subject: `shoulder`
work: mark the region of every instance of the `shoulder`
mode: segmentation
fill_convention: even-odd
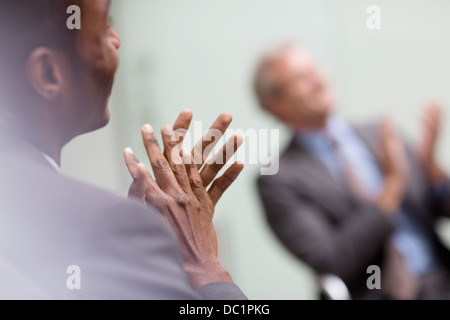
[[[0,176],[4,178],[0,184],[0,216],[3,222],[0,226],[0,249],[15,252],[9,259],[13,265],[19,266],[25,277],[33,283],[33,287],[41,288],[53,297],[74,299],[78,298],[113,299],[191,299],[196,297],[191,287],[183,265],[177,241],[174,235],[156,210],[125,198],[71,179],[61,175],[50,168],[20,160],[9,162],[2,159],[0,169]],[[67,276],[66,269],[73,264],[80,267],[82,278],[82,290],[67,290],[66,285]]]
[[[290,183],[290,181],[297,181],[299,177],[298,173],[303,168],[303,164],[308,165],[305,161],[309,155],[305,148],[304,148],[292,138],[292,139],[280,156],[278,160],[278,170],[276,174],[270,175],[259,175],[256,180],[256,183],[261,190],[265,186],[271,186],[271,189]]]

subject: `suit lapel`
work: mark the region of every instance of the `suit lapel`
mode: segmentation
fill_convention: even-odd
[[[368,148],[371,153],[374,157],[378,166],[382,168],[382,158],[381,151],[378,144],[379,142],[378,135],[379,137],[379,126],[361,127],[357,127],[353,126],[353,128],[356,133],[361,139]]]
[[[338,219],[341,219],[343,213],[352,213],[347,209],[355,200],[355,198],[346,184],[338,182],[331,174],[326,166],[306,149],[294,140],[291,144],[288,150],[292,163],[291,167],[295,178],[295,182],[297,189],[300,185],[303,193],[312,198],[314,202],[319,204],[325,208],[327,212],[333,215]]]

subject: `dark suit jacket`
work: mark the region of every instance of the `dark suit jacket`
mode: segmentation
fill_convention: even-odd
[[[335,274],[345,282],[354,298],[375,298],[383,294],[378,290],[369,291],[366,286],[368,276],[366,272],[368,265],[382,266],[383,249],[393,230],[391,222],[380,212],[376,206],[353,195],[348,186],[337,183],[323,163],[296,142],[292,142],[281,158],[279,172],[273,176],[261,176],[258,182],[261,198],[265,207],[267,220],[275,233],[284,245],[294,254],[309,265],[320,274]],[[439,255],[446,266],[450,265],[450,254],[439,241],[433,227],[436,216],[450,210],[449,201],[437,203],[430,195],[430,189],[420,167],[410,153],[409,160],[411,168],[411,178],[405,198],[405,206],[410,212],[418,217],[435,243]],[[359,134],[370,150],[377,156],[378,132],[377,125],[356,129]]]
[[[177,241],[173,233],[155,210],[134,202],[70,179],[58,173],[37,149],[16,136],[1,132],[0,137],[0,299],[224,299],[241,299],[245,297],[236,285],[225,283],[212,283],[201,288],[197,291],[193,290],[184,268]],[[81,271],[81,290],[69,290],[66,283],[70,276],[65,270],[72,265],[79,266]]]

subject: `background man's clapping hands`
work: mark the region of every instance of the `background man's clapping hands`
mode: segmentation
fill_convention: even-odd
[[[431,102],[427,106],[424,113],[423,122],[422,135],[417,150],[418,155],[422,165],[429,180],[432,185],[436,185],[443,182],[445,178],[444,172],[439,165],[436,156],[436,152],[439,135],[441,131],[441,126],[443,114],[443,110],[441,106],[435,102]]]

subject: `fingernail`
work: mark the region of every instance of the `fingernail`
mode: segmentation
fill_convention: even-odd
[[[145,165],[141,163],[138,163],[136,167],[136,175],[135,179],[141,178],[139,177],[143,174],[140,172],[145,172],[143,171],[147,170],[147,169]]]
[[[225,112],[221,114],[221,117],[225,118],[223,119],[227,121],[231,121],[233,120],[233,116],[229,113],[227,112]]]
[[[162,130],[164,134],[168,136],[172,136],[173,134],[173,130],[170,126],[166,125],[167,126],[164,126]]]
[[[147,124],[143,126],[142,129],[145,133],[149,134],[153,134],[154,132],[154,131],[151,125]]]
[[[133,150],[131,148],[127,147],[127,149],[126,147],[124,151],[127,153],[132,155],[133,154],[134,154]]]

